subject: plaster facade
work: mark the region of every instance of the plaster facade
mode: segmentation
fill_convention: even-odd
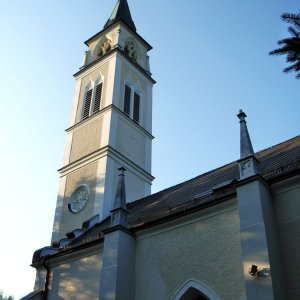
[[[299,254],[300,244],[300,197],[299,199],[300,191],[300,177],[299,175],[295,177],[273,185],[272,189],[274,197],[274,207],[276,218],[277,227],[280,245],[281,255],[283,263],[284,273],[287,295],[287,299],[292,300],[300,299],[300,288],[299,284],[300,272],[300,258]]]
[[[99,300],[100,275],[100,271],[102,267],[103,255],[103,251],[99,246],[89,249],[89,253],[82,252],[81,254],[71,255],[65,260],[63,262],[58,259],[55,261],[51,262],[50,269],[51,269],[48,290],[48,299],[53,300],[71,299],[74,300]]]
[[[119,23],[114,25],[103,32],[98,33],[86,42],[89,48],[86,57],[85,64],[91,63],[99,58],[100,49],[107,40],[110,41],[111,49],[117,48],[124,49],[125,43],[129,40],[133,42],[137,52],[137,63],[143,68],[147,70],[148,64],[147,52],[149,49],[145,42],[139,35],[135,34],[125,26]]]
[[[70,156],[70,163],[71,163],[87,155],[100,149],[101,147],[103,120],[104,120],[103,116],[98,116],[89,122],[84,124],[78,128],[75,129],[73,133],[72,146]]]
[[[236,203],[236,199],[232,199],[229,203],[225,203],[198,213],[184,220],[180,219],[137,234],[136,249],[136,292],[135,299],[144,300],[154,299],[158,300],[173,299],[178,289],[188,280],[192,279],[203,283],[211,288],[221,299],[228,300],[237,299],[246,299],[242,267],[241,249],[239,227],[239,216]]]
[[[60,223],[59,234],[59,239],[64,237],[65,233],[70,232],[77,228],[81,228],[83,222],[90,218],[93,214],[93,210],[95,203],[95,198],[97,174],[97,162],[90,164],[85,166],[66,176],[66,184],[65,188],[62,212],[62,218]],[[71,212],[68,207],[68,202],[71,195],[74,190],[81,185],[87,185],[89,189],[89,200],[86,206],[79,214],[75,214]]]

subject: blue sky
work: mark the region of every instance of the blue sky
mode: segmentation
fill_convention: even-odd
[[[276,41],[287,36],[287,26],[279,19],[282,12],[299,12],[299,0],[254,0],[250,1],[230,0],[223,1],[211,0],[164,1],[160,0],[144,1],[129,0],[132,15],[138,31],[154,48],[150,53],[152,76],[157,82],[154,89],[153,126],[153,146],[152,173],[156,178],[153,184],[153,192],[174,185],[239,158],[239,125],[236,115],[241,107],[248,115],[248,126],[255,150],[260,150],[300,134],[300,81],[295,79],[293,74],[287,75],[282,73],[285,63],[283,57],[269,57],[268,52],[276,48]],[[73,74],[79,69],[86,48],[83,42],[102,29],[116,2],[107,0],[71,1],[14,0],[2,2],[0,16],[1,37],[0,76],[1,128],[2,146],[0,150],[2,194],[1,200],[0,223],[2,241],[0,287],[7,294],[24,295],[32,290],[35,271],[29,266],[33,251],[50,243],[51,232],[58,187],[58,175],[56,171],[61,165],[65,140],[65,133],[68,123],[74,86]]]

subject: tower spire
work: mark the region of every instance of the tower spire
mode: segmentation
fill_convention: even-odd
[[[237,117],[239,118],[240,122],[240,159],[239,161],[240,179],[243,179],[259,174],[259,162],[255,156],[247,126],[245,118],[248,116],[240,109],[238,114]]]
[[[113,208],[111,211],[111,224],[112,226],[116,226],[120,225],[126,228],[128,227],[128,223],[127,216],[128,213],[126,201],[125,184],[125,178],[124,180],[125,175],[124,173],[126,170],[124,166],[123,166],[118,169],[120,172],[121,170],[121,174],[119,174],[119,180],[117,188],[116,193],[115,199],[113,204]]]
[[[104,29],[115,23],[119,21],[121,21],[126,24],[129,28],[135,32],[136,32],[136,28],[134,23],[132,19],[129,7],[127,0],[118,0],[118,1],[110,17],[104,26]]]
[[[125,185],[125,178],[124,180],[125,175],[124,173],[126,170],[124,166],[121,167],[117,169],[122,172],[119,175],[119,180],[116,192],[115,201],[114,199],[113,209],[122,209],[127,210],[126,200]]]
[[[247,116],[240,108],[239,113],[237,116],[239,118],[240,122],[240,157],[241,159],[251,155],[254,155],[254,153],[250,137],[247,127],[246,121],[245,119]]]

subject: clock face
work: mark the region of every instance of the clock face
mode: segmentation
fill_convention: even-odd
[[[74,190],[69,199],[68,206],[69,210],[73,213],[77,213],[81,211],[87,204],[89,199],[89,191],[88,186],[84,185],[81,185]]]
[[[247,177],[248,176],[253,175],[253,171],[252,162],[251,160],[248,160],[242,163],[241,164],[241,173],[243,177]]]
[[[251,161],[249,160],[245,162],[244,161],[241,165],[243,171],[244,170],[251,167]]]

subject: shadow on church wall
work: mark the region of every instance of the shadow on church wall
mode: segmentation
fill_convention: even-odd
[[[80,258],[71,258],[68,260],[51,268],[50,283],[48,289],[48,295],[49,299],[62,300],[74,299],[75,300],[99,300],[100,271],[102,267],[102,253],[98,253]]]

